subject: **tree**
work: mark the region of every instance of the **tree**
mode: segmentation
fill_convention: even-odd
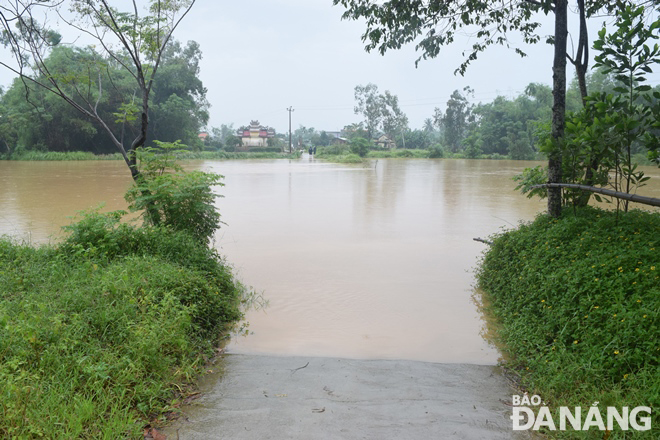
[[[404,44],[416,42],[416,49],[422,52],[418,60],[437,57],[442,47],[452,43],[457,35],[466,31],[477,37],[470,50],[463,53],[464,59],[455,72],[464,74],[469,64],[476,59],[480,53],[493,44],[511,47],[521,56],[525,56],[523,50],[509,39],[509,33],[518,32],[524,44],[534,44],[542,39],[536,32],[541,24],[533,18],[536,12],[554,13],[555,25],[554,35],[548,41],[554,44],[553,71],[553,104],[552,135],[558,145],[564,136],[566,87],[566,61],[569,56],[575,65],[578,76],[585,74],[588,57],[587,48],[586,19],[602,10],[610,13],[620,7],[620,1],[588,0],[577,0],[580,17],[580,34],[578,50],[574,58],[567,51],[568,15],[568,0],[531,0],[516,2],[507,2],[476,0],[451,1],[439,0],[380,1],[376,0],[333,0],[334,4],[340,4],[347,8],[344,19],[365,19],[367,28],[362,37],[368,51],[376,49],[382,54],[392,49],[398,49]],[[561,182],[561,153],[559,147],[548,152],[550,184]],[[551,188],[548,195],[548,212],[555,217],[561,213],[561,189]]]
[[[163,53],[160,71],[154,83],[152,102],[150,109],[150,123],[148,133],[148,138],[168,142],[179,140],[188,145],[194,145],[199,142],[198,134],[208,121],[209,117],[209,104],[206,98],[206,89],[199,77],[199,65],[202,55],[198,42],[189,41],[184,48],[177,40],[172,40]]]
[[[401,134],[408,129],[408,118],[401,110],[398,104],[398,97],[392,94],[388,91],[385,91],[384,95],[382,95],[383,107],[382,114],[383,112],[383,118],[382,127],[383,131],[390,139],[394,139],[397,135]],[[405,146],[405,140],[403,140],[402,146]]]
[[[391,139],[392,139],[406,129],[408,125],[408,118],[401,110],[398,103],[398,97],[387,91],[380,95],[377,85],[370,83],[365,86],[359,85],[355,87],[355,98],[357,103],[354,109],[355,114],[362,114],[365,119],[364,123],[369,139],[375,138],[379,132],[383,132]]]
[[[116,148],[107,135],[97,124],[56,95],[32,83],[24,84],[18,77],[4,96],[0,96],[0,101],[12,118],[16,133],[12,145],[19,148],[54,151],[88,151],[105,154],[115,152]],[[181,57],[165,56],[162,61],[160,73],[155,80],[149,112],[150,123],[148,133],[149,139],[180,140],[190,146],[201,144],[197,135],[208,119],[205,91],[195,69],[182,66]],[[118,133],[120,142],[124,143],[124,139],[137,134],[139,127],[135,124],[137,108],[134,95],[135,87],[132,77],[120,66],[90,48],[59,45],[53,48],[44,62],[52,73],[65,77],[80,77],[87,74],[88,65],[105,64],[102,81],[110,84],[99,101],[96,111],[112,131]],[[180,54],[183,50],[178,42],[174,41],[168,47],[168,52]],[[191,66],[201,56],[198,51],[195,56],[187,59],[185,66]],[[83,106],[85,101],[78,97],[73,98]],[[187,47],[198,47],[196,42],[189,42]]]
[[[35,85],[59,97],[72,107],[96,123],[106,134],[122,155],[134,180],[138,181],[140,173],[137,164],[136,150],[145,144],[148,132],[150,98],[157,72],[173,33],[194,4],[195,0],[166,1],[148,0],[145,5],[147,13],[141,16],[136,0],[130,12],[122,12],[112,6],[108,0],[70,0],[68,4],[75,17],[71,20],[59,13],[58,7],[65,2],[54,0],[26,0],[21,2],[10,2],[2,8],[0,19],[3,29],[2,42],[12,50],[13,61],[1,60],[0,65],[17,74],[28,90],[27,84]],[[113,130],[109,120],[99,113],[99,105],[113,83],[106,73],[105,62],[89,62],[83,71],[72,74],[52,71],[46,60],[47,56],[60,41],[59,34],[38,23],[35,17],[39,10],[46,10],[50,14],[56,14],[62,22],[92,38],[112,62],[124,70],[133,79],[134,95],[126,97],[122,107],[117,108],[118,116],[123,115],[125,124],[134,124],[138,127],[129,146],[124,144],[123,137],[124,130]]]
[[[365,86],[359,85],[355,87],[354,92],[356,103],[354,110],[354,114],[361,114],[364,118],[364,124],[370,140],[375,137],[381,124],[383,116],[383,107],[382,98],[378,93],[378,87],[374,84],[370,83]]]
[[[435,109],[437,122],[441,126],[444,138],[445,145],[453,152],[459,151],[462,142],[467,135],[468,127],[470,123],[474,121],[474,117],[472,113],[473,107],[468,101],[466,97],[460,91],[455,90],[452,94],[447,102],[447,106],[444,114],[441,113],[439,109]],[[463,89],[467,94],[471,94],[472,90],[468,87]]]

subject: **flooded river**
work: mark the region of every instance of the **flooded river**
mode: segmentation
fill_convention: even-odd
[[[309,355],[375,359],[400,359],[456,363],[495,364],[499,354],[479,336],[483,323],[472,300],[473,269],[485,245],[471,240],[511,227],[545,209],[545,202],[527,199],[515,191],[510,177],[535,163],[514,161],[444,160],[372,160],[370,166],[329,164],[305,157],[299,160],[229,161],[189,161],[186,167],[223,173],[225,186],[218,191],[225,196],[217,202],[226,223],[217,233],[214,241],[245,283],[260,292],[270,303],[266,310],[249,312],[251,336],[238,338],[228,346],[229,352],[286,355]],[[50,240],[76,211],[104,202],[106,210],[124,209],[123,193],[131,182],[123,161],[93,162],[0,162],[0,233],[9,234],[38,243]],[[647,167],[652,183],[639,193],[660,198],[660,171]]]

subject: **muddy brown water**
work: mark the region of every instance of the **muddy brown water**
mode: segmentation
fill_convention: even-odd
[[[401,359],[451,363],[496,364],[499,353],[479,335],[484,324],[472,299],[474,278],[473,270],[485,245],[472,240],[516,225],[520,220],[529,220],[545,208],[544,202],[526,198],[515,191],[511,177],[535,162],[462,160],[372,160],[368,166],[324,163],[305,156],[299,160],[213,161],[188,161],[186,167],[217,172],[225,176],[218,205],[226,225],[216,232],[215,244],[234,266],[240,278],[270,301],[267,309],[248,312],[250,336],[235,338],[227,347],[233,353],[339,357],[369,359]],[[131,182],[123,161],[94,161],[86,162],[0,162],[0,232],[36,243],[57,239],[59,227],[71,221],[66,217],[105,201],[104,210],[125,209],[123,193]],[[639,193],[660,198],[660,173],[657,168],[645,167],[647,174],[655,178]]]

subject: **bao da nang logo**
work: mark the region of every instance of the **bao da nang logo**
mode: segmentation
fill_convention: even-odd
[[[646,431],[651,429],[651,407],[641,406],[633,408],[625,407],[618,408],[614,407],[608,407],[603,410],[597,406],[600,402],[596,402],[584,412],[582,407],[560,407],[558,417],[553,415],[537,394],[530,397],[526,394],[522,396],[512,395],[513,413],[511,417],[514,431],[547,429],[551,431],[564,431],[568,430],[583,431],[593,430],[612,431],[616,426],[623,431],[633,430],[640,431]]]

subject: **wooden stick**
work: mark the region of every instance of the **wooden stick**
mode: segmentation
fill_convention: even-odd
[[[638,203],[659,207],[660,207],[660,199],[632,194],[601,188],[586,185],[562,183],[547,183],[549,184],[535,185],[529,188],[567,188],[583,190],[601,194]]]

